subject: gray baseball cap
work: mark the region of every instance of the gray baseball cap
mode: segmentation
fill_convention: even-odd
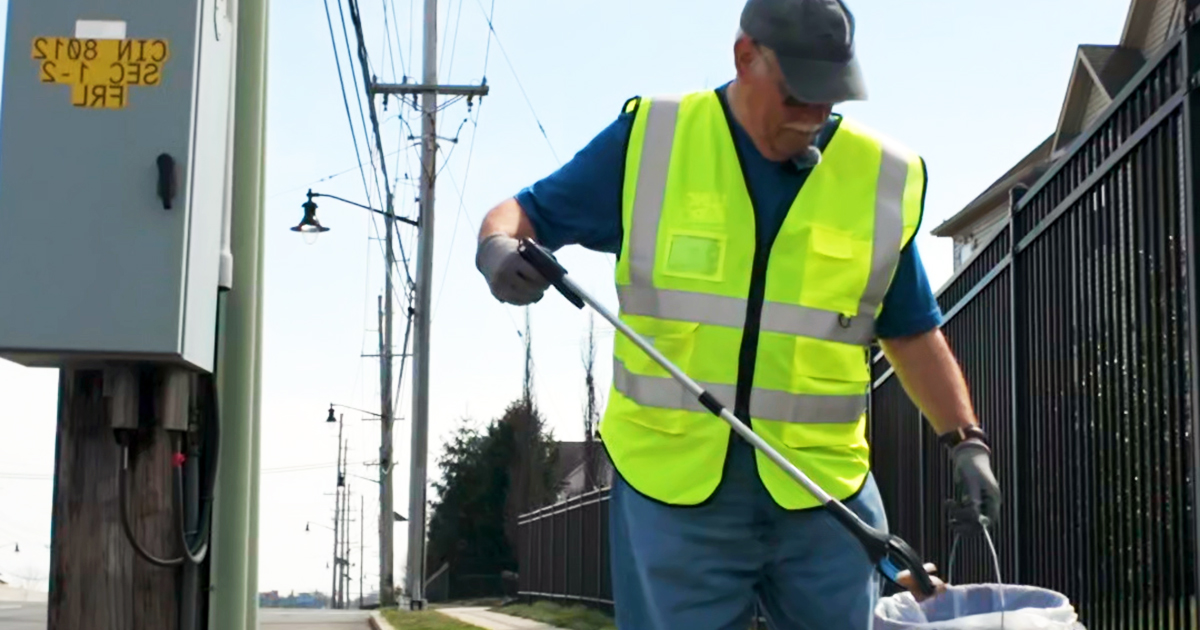
[[[866,99],[866,88],[854,50],[854,19],[849,9],[839,0],[747,0],[741,15],[740,25],[744,34],[775,52],[788,88],[796,99],[810,103],[832,103]]]

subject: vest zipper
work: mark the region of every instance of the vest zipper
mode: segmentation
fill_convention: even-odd
[[[739,349],[736,397],[733,414],[746,425],[751,427],[751,418],[749,410],[755,371],[762,310],[765,298],[766,272],[773,245],[795,201],[794,197],[783,201],[782,218],[767,242],[763,244],[758,225],[759,220],[755,195],[751,186],[743,155],[734,131],[736,123],[724,94],[719,88],[716,93],[723,111],[745,185],[750,198],[755,230],[755,249],[742,341]],[[823,151],[840,123],[834,121],[832,129],[818,137],[816,144]],[[801,189],[806,182],[810,170],[804,174]],[[731,432],[733,439],[742,440],[736,432]]]
[[[738,375],[735,408],[735,416],[749,427],[751,423],[749,409],[754,377],[761,316],[765,295],[766,273],[774,238],[764,245],[756,235],[756,243],[751,280],[747,302],[746,318],[739,352]]]

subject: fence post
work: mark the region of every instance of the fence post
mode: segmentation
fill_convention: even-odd
[[[1017,219],[1020,203],[1029,188],[1022,184],[1010,188],[1008,213],[1009,249],[1008,287],[1009,291],[1009,331],[1010,349],[1009,384],[1011,395],[1010,407],[1011,441],[1008,454],[1003,463],[1012,474],[1012,485],[1004,490],[1013,530],[1012,543],[1016,548],[1013,558],[1013,577],[1009,580],[1022,584],[1021,565],[1022,552],[1020,530],[1019,486],[1020,482],[1019,449],[1018,445],[1021,439],[1019,418],[1022,411],[1022,344],[1020,320],[1020,286],[1018,282],[1019,245],[1021,237]]]
[[[604,595],[603,574],[602,564],[604,560],[605,541],[603,536],[604,530],[602,523],[604,512],[604,502],[601,497],[600,491],[597,491],[596,499],[595,518],[595,557],[596,591],[592,594],[597,600],[602,599]]]
[[[1195,90],[1200,84],[1197,79],[1200,69],[1200,0],[1186,0],[1186,34],[1182,40],[1185,75],[1189,90],[1183,113],[1183,176],[1184,181],[1183,218],[1185,228],[1188,316],[1187,328],[1189,352],[1192,360],[1188,367],[1188,413],[1192,436],[1190,468],[1193,478],[1200,464],[1200,410],[1200,373],[1197,369],[1196,359],[1200,354],[1200,321],[1197,310],[1200,306],[1196,274],[1200,271],[1200,257],[1195,249],[1200,243],[1197,233],[1196,211],[1200,201],[1197,197],[1196,180],[1200,173],[1200,165],[1196,158],[1200,143],[1200,131],[1196,117],[1200,112],[1200,101]],[[1192,562],[1193,584],[1200,584],[1200,519],[1193,518],[1191,535],[1194,558]],[[1193,510],[1200,505],[1200,483],[1193,481],[1191,501]]]

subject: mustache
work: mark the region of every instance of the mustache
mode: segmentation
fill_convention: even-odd
[[[815,134],[821,129],[821,125],[816,125],[796,123],[790,123],[782,125],[785,130],[806,134]]]

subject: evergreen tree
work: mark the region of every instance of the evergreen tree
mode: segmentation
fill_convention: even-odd
[[[552,501],[557,490],[553,477],[557,450],[538,412],[523,394],[521,399],[512,402],[502,416],[480,430],[464,419],[438,459],[441,477],[434,485],[438,497],[432,506],[429,531],[427,572],[432,575],[445,563],[450,563],[452,586],[456,575],[498,575],[503,571],[517,571],[516,548],[516,525],[519,515]]]

